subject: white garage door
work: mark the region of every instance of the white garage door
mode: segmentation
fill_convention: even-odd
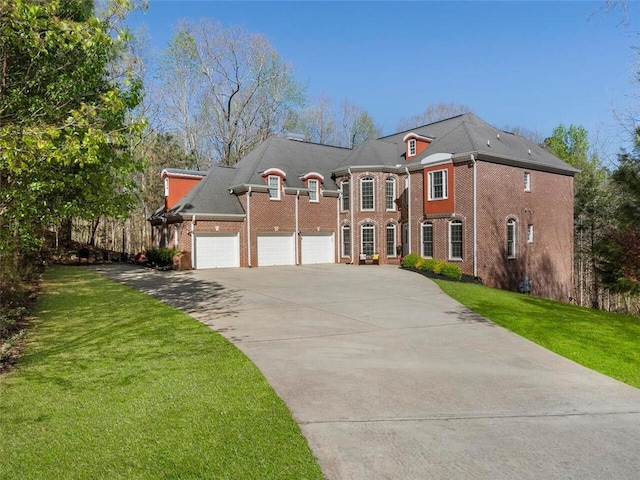
[[[291,265],[295,264],[295,259],[294,234],[260,234],[257,236],[258,256],[258,266],[283,265]]]
[[[328,234],[324,234],[302,234],[301,239],[302,265],[303,264],[335,263],[335,255],[334,236],[332,233]]]
[[[231,234],[218,233],[214,234],[197,234],[195,238],[195,269],[213,268],[240,267],[239,256],[239,239],[238,234]]]

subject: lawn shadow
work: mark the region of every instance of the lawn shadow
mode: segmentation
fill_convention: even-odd
[[[227,316],[237,316],[242,293],[238,290],[229,288],[215,281],[205,281],[195,278],[192,271],[159,271],[138,266],[113,264],[92,267],[93,270],[106,277],[146,293],[190,315],[202,315],[205,311],[208,315],[217,314],[223,314]]]

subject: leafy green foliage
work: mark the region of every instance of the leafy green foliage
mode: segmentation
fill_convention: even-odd
[[[147,250],[146,255],[147,258],[150,263],[156,266],[161,267],[172,266],[174,256],[179,252],[179,250],[166,248],[153,248]]]
[[[115,79],[109,79],[110,67],[124,47],[121,41],[126,35],[115,35],[108,22],[101,21],[92,14],[92,2],[84,0],[62,0],[47,2],[32,0],[0,0],[0,154],[0,272],[24,272],[27,261],[36,258],[46,225],[54,225],[68,217],[94,218],[101,215],[126,216],[135,198],[135,186],[131,178],[143,165],[132,156],[132,147],[144,127],[144,121],[132,119],[130,112],[141,100],[140,80],[128,75]]]
[[[422,259],[423,258],[416,254],[408,254],[402,258],[402,266],[405,268],[414,268],[418,262],[422,260]]]
[[[269,478],[322,479],[320,469],[291,414],[256,367],[234,345],[193,318],[143,294],[78,267],[55,267],[47,272],[37,317],[28,335],[22,358],[14,372],[0,380],[0,407],[1,477],[16,479],[205,479],[265,479]]]

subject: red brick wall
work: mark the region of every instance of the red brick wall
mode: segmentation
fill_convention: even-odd
[[[402,246],[402,218],[406,174],[402,175],[379,172],[357,172],[352,175],[351,184],[351,191],[353,215],[349,212],[340,212],[340,225],[350,225],[353,246],[352,257],[354,264],[359,263],[359,256],[361,252],[361,225],[366,224],[372,224],[375,228],[374,233],[375,252],[379,253],[379,264],[399,264],[400,255],[387,255],[386,244],[387,224],[393,224],[396,228],[396,246]],[[361,182],[362,178],[374,178],[374,211],[361,211],[360,195]],[[396,187],[396,210],[386,211],[386,178],[394,178]],[[336,236],[339,249],[341,245],[341,233],[339,230]],[[337,179],[338,183],[348,178],[348,175]],[[340,262],[347,263],[350,259],[341,257]]]

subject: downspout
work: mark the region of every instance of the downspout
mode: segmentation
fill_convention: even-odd
[[[251,258],[251,227],[250,206],[250,202],[252,190],[252,186],[249,185],[247,196],[247,243],[248,265],[249,269],[252,267]]]
[[[191,261],[192,269],[195,269],[195,215],[192,215],[191,224]]]
[[[356,230],[354,223],[354,212],[353,205],[354,197],[353,193],[354,189],[353,178],[353,174],[350,167],[349,169],[348,167],[349,181],[350,219],[350,263],[353,264],[354,262],[354,241]]]
[[[298,190],[296,191],[295,214],[295,253],[296,265],[299,265],[299,249],[298,244],[300,240],[299,229],[299,201],[300,191]]]
[[[342,192],[340,191],[337,202],[336,207],[336,234],[334,238],[335,246],[339,247],[335,249],[336,263],[340,263],[341,257],[341,239],[340,216],[340,208],[342,200]]]
[[[412,204],[411,197],[411,184],[410,175],[408,167],[405,167],[405,172],[407,176],[406,182],[407,198],[407,219],[408,241],[408,250],[407,248],[408,253],[412,253],[412,249],[411,240],[412,236],[411,219],[411,202]]]
[[[471,153],[471,160],[473,164],[473,273],[474,277],[478,277],[477,238],[477,161],[474,155]]]

